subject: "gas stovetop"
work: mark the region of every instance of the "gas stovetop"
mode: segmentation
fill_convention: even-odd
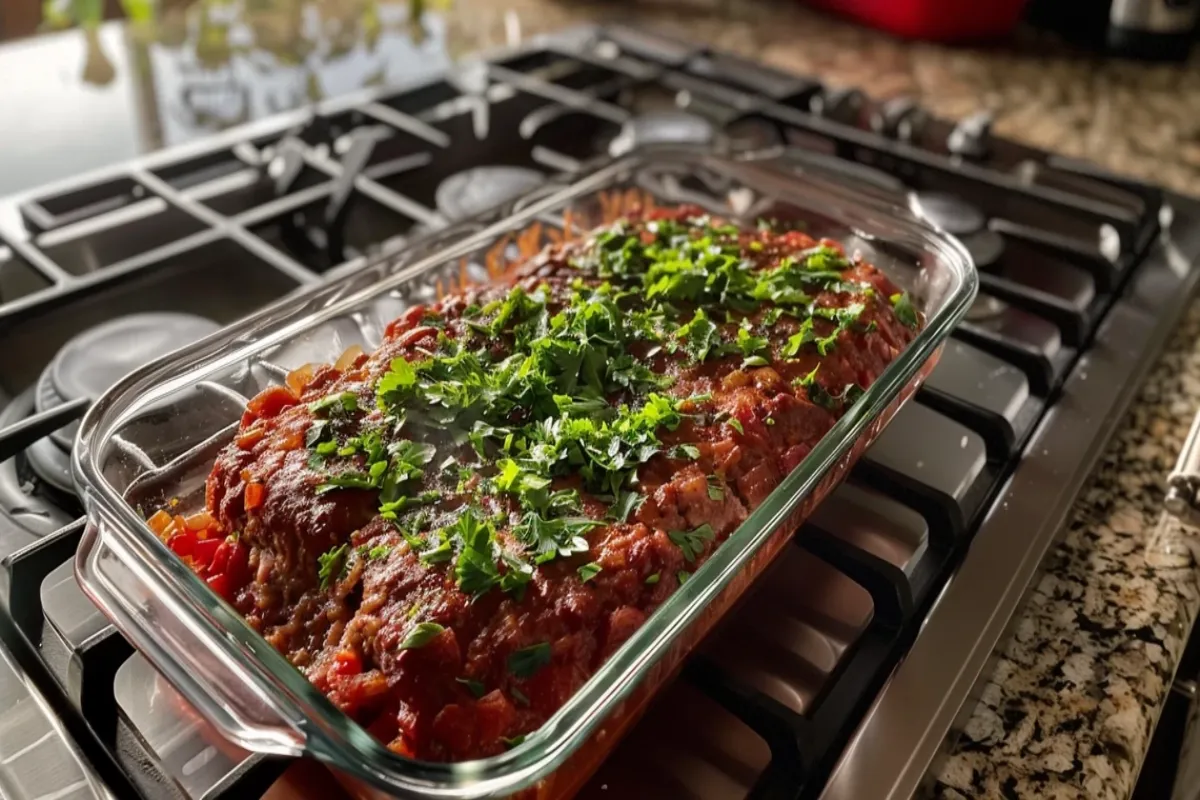
[[[642,32],[587,28],[540,40],[421,84],[341,100],[7,201],[1,207],[0,292],[0,634],[0,796],[16,798],[257,798],[289,767],[281,760],[248,755],[202,734],[172,691],[91,606],[73,581],[72,557],[83,526],[69,473],[69,449],[77,421],[92,400],[126,371],[291,291],[405,246],[405,242],[602,158],[657,143],[683,141],[777,156],[779,168],[823,174],[897,199],[961,238],[981,268],[983,292],[916,401],[907,406],[730,622],[715,634],[583,792],[583,797],[901,797],[913,793],[953,730],[1039,563],[1126,404],[1191,293],[1200,238],[1200,205],[991,135],[986,113],[954,123],[937,120],[903,97],[884,102]]]

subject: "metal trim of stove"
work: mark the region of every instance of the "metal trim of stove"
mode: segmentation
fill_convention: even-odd
[[[1081,357],[1026,447],[1025,456],[1004,487],[961,563],[937,598],[912,646],[891,676],[833,770],[821,797],[825,800],[897,800],[916,794],[931,777],[931,766],[974,708],[970,700],[990,676],[994,652],[1007,638],[1014,617],[1034,587],[1046,553],[1061,538],[1069,511],[1155,361],[1141,357],[1147,350],[1160,351],[1195,295],[1200,278],[1200,229],[1193,228],[1182,242],[1172,239],[1173,225],[1164,220],[1160,236],[1127,294],[1116,303],[1098,331],[1093,349]],[[1176,196],[1168,198],[1175,220],[1200,221],[1200,202]],[[1017,492],[1025,493],[1021,504],[1007,502]],[[896,748],[898,741],[914,744]]]

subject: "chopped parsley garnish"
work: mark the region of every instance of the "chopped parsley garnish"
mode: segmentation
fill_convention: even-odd
[[[486,688],[482,682],[468,678],[460,677],[455,680],[465,686],[476,699],[482,698],[486,693]]]
[[[542,642],[514,651],[507,660],[508,671],[515,677],[522,679],[526,679],[533,676],[551,661],[552,651],[550,643]]]
[[[718,369],[768,367],[773,359],[830,354],[846,332],[869,333],[874,325],[859,323],[872,298],[870,285],[842,278],[850,263],[837,248],[820,243],[802,252],[784,252],[769,225],[758,237],[701,215],[614,223],[565,256],[584,272],[564,283],[525,281],[463,310],[457,321],[430,310],[420,322],[437,330],[391,363],[375,385],[373,410],[352,391],[337,392],[309,404],[313,419],[304,438],[318,494],[344,490],[377,491],[379,512],[427,567],[448,573],[460,590],[474,598],[496,589],[520,600],[537,567],[551,560],[587,554],[595,527],[630,521],[647,496],[639,483],[639,468],[655,457],[696,461],[702,454],[696,444],[667,436],[685,423],[706,426],[724,424],[744,435],[743,423],[723,411],[699,407],[708,397],[674,397],[671,388],[694,365],[726,360]],[[855,401],[863,390],[852,384],[833,395],[817,382],[816,370],[796,382],[813,402],[835,411]],[[711,525],[669,534],[688,562],[696,562],[716,537]],[[343,545],[320,557],[322,586],[343,573],[349,554]],[[897,318],[916,327],[919,318],[905,295],[891,298]],[[729,490],[720,476],[710,475],[706,487],[708,499],[721,503]],[[359,547],[352,556],[367,561],[387,558],[391,546]],[[576,568],[581,582],[593,580],[601,569],[594,561]],[[460,496],[452,508],[423,509],[449,492]],[[783,343],[769,333],[786,316],[791,336]]]
[[[765,366],[769,363],[766,357],[769,353],[768,342],[766,338],[753,335],[751,331],[745,327],[741,327],[738,331],[734,344],[743,357],[743,365],[748,367]]]
[[[309,404],[309,411],[317,415],[335,415],[341,413],[349,413],[358,410],[358,398],[353,392],[344,391],[339,393],[327,396]]]
[[[855,383],[848,384],[837,394],[832,394],[816,381],[819,365],[805,375],[793,381],[793,385],[799,388],[804,389],[810,402],[828,410],[834,411],[854,403],[864,394],[864,390]]]
[[[602,571],[601,565],[593,562],[578,567],[577,572],[580,578],[581,582],[586,583],[591,580]]]
[[[581,517],[572,517],[546,518],[530,510],[513,529],[513,534],[531,550],[537,563],[543,563],[558,557],[566,557],[587,551],[590,547],[584,533],[603,524],[602,522]]]
[[[387,557],[391,551],[391,547],[388,545],[377,545],[367,550],[365,554],[368,560],[380,560]]]
[[[523,744],[527,737],[525,734],[521,734],[514,737],[501,737],[501,741],[509,748],[513,748]]]
[[[428,644],[445,630],[443,626],[437,623],[427,621],[418,623],[411,629],[399,646],[400,650],[420,649]]]
[[[694,562],[698,556],[702,554],[706,543],[714,540],[715,532],[710,524],[706,523],[690,531],[669,531],[668,535],[672,542],[681,548],[686,562]]]
[[[696,311],[692,319],[678,330],[677,337],[682,340],[685,351],[697,362],[703,362],[711,352],[715,351],[720,341],[719,330],[716,324],[711,321],[702,309]]]
[[[621,522],[627,521],[638,509],[646,499],[644,495],[632,490],[623,490],[619,495],[615,503],[610,507],[609,518]]]
[[[349,544],[341,544],[318,556],[318,575],[321,590],[327,590],[340,576],[346,565],[346,560]]]
[[[454,571],[459,588],[466,594],[480,595],[500,582],[500,575],[493,551],[495,544],[495,530],[491,522],[481,519],[473,509],[465,509],[454,525],[445,530],[460,542],[461,549],[455,562]]]
[[[719,476],[710,474],[707,478],[708,487],[707,492],[709,499],[718,502],[723,501],[724,497],[723,482]]]
[[[893,307],[895,315],[900,322],[912,329],[916,329],[919,324],[919,318],[917,313],[911,302],[910,295],[906,292],[902,292],[891,295],[889,299]]]
[[[681,570],[676,572],[676,576],[678,583],[681,587],[690,577],[690,573],[686,571]]]
[[[656,572],[648,576],[644,581],[645,585],[654,585],[659,583],[661,577],[660,573]]]

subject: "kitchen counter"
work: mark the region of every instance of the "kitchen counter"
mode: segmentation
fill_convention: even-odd
[[[243,85],[244,102],[225,102],[240,78],[203,82],[213,71],[238,62],[237,48],[200,25],[196,35],[169,6],[158,23],[116,28],[106,25],[44,37],[0,50],[0,71],[29,75],[27,98],[40,109],[88,110],[89,132],[49,118],[53,136],[40,136],[38,115],[18,114],[33,126],[0,141],[6,160],[27,170],[0,177],[0,192],[67,175],[340,91],[388,82],[415,69],[438,69],[460,54],[588,20],[617,20],[638,26],[651,25],[838,85],[855,85],[878,97],[906,93],[936,114],[953,119],[987,107],[996,114],[995,132],[1180,190],[1200,193],[1200,69],[1099,61],[1071,53],[1043,37],[1024,33],[1014,46],[992,49],[953,49],[902,42],[779,2],[698,0],[586,3],[567,0],[458,0],[448,12],[431,15],[420,42],[395,47],[386,59],[374,45],[383,37],[401,37],[394,15],[367,15],[354,0],[322,3],[319,14],[346,18],[329,38],[310,37],[295,3],[257,3],[253,13],[281,12],[249,24],[254,36],[270,41],[277,85],[261,96]],[[1200,307],[1194,304],[1075,508],[1066,538],[1056,549],[958,744],[937,773],[939,798],[1127,798],[1131,793],[1200,604],[1200,574],[1187,554],[1146,562],[1147,545],[1158,529],[1162,478],[1171,467],[1200,400]],[[198,37],[185,60],[170,60],[193,35]],[[46,55],[52,40],[63,46],[66,59]],[[39,59],[54,62],[50,72],[34,69]],[[330,70],[311,65],[318,56]]]

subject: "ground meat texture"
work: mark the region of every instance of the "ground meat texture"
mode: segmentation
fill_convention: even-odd
[[[768,495],[914,337],[921,320],[902,314],[898,291],[876,268],[798,232],[732,231],[693,208],[635,214],[595,237],[547,248],[497,285],[473,289],[409,311],[389,325],[380,348],[340,366],[317,368],[302,386],[272,387],[250,402],[235,439],[222,451],[207,482],[207,506],[217,530],[249,550],[248,565],[228,596],[239,611],[341,708],[402,754],[426,760],[456,761],[498,754],[546,721]],[[627,485],[636,496],[625,519],[613,519],[614,499],[574,472],[555,472],[545,492],[578,491],[577,515],[598,521],[580,533],[586,548],[539,563],[518,530],[527,501],[495,488],[506,440],[493,430],[481,456],[460,423],[399,422],[380,394],[381,379],[395,375],[398,361],[417,366],[437,354],[470,351],[495,369],[528,335],[486,316],[519,285],[545,309],[544,326],[558,313],[579,312],[580,293],[630,289],[616,301],[628,316],[652,307],[649,276],[635,271],[653,258],[669,224],[676,242],[710,236],[756,280],[777,270],[784,287],[786,258],[809,265],[816,247],[823,266],[797,278],[809,296],[763,295],[722,308],[684,280],[667,288],[684,293],[667,304],[673,319],[627,343],[625,352],[605,351],[604,364],[628,353],[654,376],[681,415],[676,425],[656,430],[656,446]],[[439,534],[461,521],[469,508],[495,530],[491,550],[500,577],[522,562],[533,567],[521,588],[465,591],[460,566],[465,538],[431,556]],[[435,453],[407,481],[402,509],[381,516],[381,483],[371,484],[370,431],[385,431],[379,453],[405,439]],[[646,402],[648,388],[612,384],[601,399],[609,411]],[[683,327],[703,307],[712,321],[711,351],[702,357]],[[518,404],[502,422],[517,431],[545,412]],[[620,246],[633,255],[605,262]],[[707,257],[699,246],[690,252],[697,263]],[[347,485],[328,487],[332,474]]]

